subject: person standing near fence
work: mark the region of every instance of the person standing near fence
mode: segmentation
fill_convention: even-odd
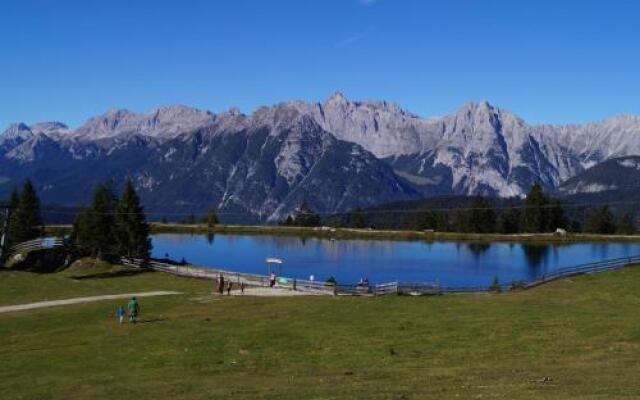
[[[227,292],[228,297],[229,296],[232,289],[233,284],[231,280],[229,280],[228,279],[226,288]]]
[[[275,286],[276,282],[276,277],[275,273],[272,272],[270,275],[269,282],[271,288],[273,288]]]

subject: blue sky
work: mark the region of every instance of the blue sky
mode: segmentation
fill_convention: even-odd
[[[640,113],[640,2],[634,1],[387,0],[177,1],[108,1],[23,0],[0,2],[0,131],[14,120],[29,123],[56,119],[74,126],[113,107],[144,111],[159,105],[181,103],[220,112],[233,106],[250,113],[256,106],[293,99],[322,100],[338,89],[351,99],[387,99],[423,116],[441,115],[454,112],[464,101],[486,99],[533,122],[565,123],[595,120],[618,113]]]

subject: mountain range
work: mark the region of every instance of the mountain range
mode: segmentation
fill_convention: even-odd
[[[184,106],[166,106],[141,114],[125,110],[114,110],[90,119],[75,130],[59,122],[45,122],[29,126],[22,123],[12,124],[0,137],[0,198],[4,197],[25,178],[32,178],[44,202],[70,206],[86,204],[95,185],[108,179],[120,183],[128,176],[133,179],[147,209],[157,218],[164,216],[176,219],[178,215],[212,209],[228,222],[274,222],[284,217],[305,202],[316,211],[330,213],[393,202],[445,195],[481,194],[504,197],[522,197],[537,180],[547,189],[569,194],[612,189],[606,185],[590,185],[590,179],[603,178],[592,169],[618,158],[640,155],[640,116],[620,115],[597,122],[579,125],[530,125],[512,113],[483,101],[464,104],[456,113],[442,117],[423,118],[387,101],[351,101],[339,92],[322,103],[296,101],[261,107],[248,116],[235,109],[218,114]]]

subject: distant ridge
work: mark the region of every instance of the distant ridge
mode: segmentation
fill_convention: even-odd
[[[32,125],[12,124],[0,137],[0,195],[4,196],[22,179],[29,176],[35,181],[45,200],[65,205],[76,205],[87,201],[92,186],[101,180],[113,178],[118,182],[129,176],[133,177],[146,205],[161,213],[163,208],[187,212],[211,209],[238,215],[239,220],[272,221],[280,219],[305,201],[318,211],[332,212],[439,195],[467,195],[477,193],[502,197],[523,196],[534,182],[539,181],[548,189],[555,189],[592,167],[613,158],[640,155],[640,116],[621,115],[593,123],[578,125],[529,125],[511,112],[498,108],[486,101],[466,103],[454,114],[436,118],[422,118],[393,103],[384,101],[352,101],[338,91],[323,102],[313,103],[296,101],[261,107],[248,116],[234,109],[218,114],[185,106],[165,106],[140,114],[125,110],[113,110],[92,118],[75,130],[58,121]]]

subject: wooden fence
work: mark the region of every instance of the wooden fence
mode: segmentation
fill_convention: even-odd
[[[428,295],[458,293],[478,293],[496,291],[505,291],[517,288],[529,288],[561,278],[583,274],[603,272],[620,268],[635,263],[640,263],[640,255],[614,259],[557,269],[544,274],[540,278],[526,282],[515,282],[503,283],[496,286],[492,285],[482,286],[443,286],[438,284],[425,282],[391,282],[368,286],[356,285],[336,285],[321,282],[279,277],[277,281],[277,287],[317,294],[382,296],[389,295]],[[215,280],[220,274],[238,284],[242,282],[249,286],[269,286],[269,276],[229,271],[215,268],[204,268],[191,265],[183,265],[157,261],[144,262],[143,260],[123,258],[123,264],[139,267],[146,267],[156,270],[187,277]]]
[[[248,286],[268,287],[270,284],[270,276],[264,275],[254,274],[230,271],[216,268],[205,268],[192,265],[186,265],[164,262],[153,260],[146,262],[140,259],[134,259],[123,257],[122,263],[129,266],[149,268],[155,270],[186,277],[202,279],[215,280],[219,275],[223,276],[225,280],[230,280],[237,284],[243,283]],[[313,294],[335,294],[336,289],[334,285],[321,282],[311,281],[307,280],[278,277],[275,285],[279,288],[301,291]]]
[[[497,286],[442,286],[438,284],[421,282],[391,282],[368,286],[356,285],[334,285],[329,283],[281,277],[276,281],[278,287],[318,294],[371,295],[380,296],[392,294],[407,294],[411,295],[490,292],[498,289],[504,291],[516,288],[529,288],[558,279],[577,275],[602,272],[621,268],[630,264],[640,263],[640,255],[636,255],[557,269],[546,273],[532,281],[510,282],[503,282]],[[154,260],[146,262],[140,259],[121,258],[124,264],[139,267],[147,267],[156,270],[187,277],[206,279],[216,279],[220,274],[236,283],[244,283],[251,286],[269,286],[269,276],[231,271],[215,268],[206,268]],[[18,244],[10,249],[10,254],[25,253],[33,251],[61,248],[69,245],[66,239],[59,237],[41,238]]]
[[[538,279],[528,282],[523,286],[527,288],[536,286],[548,282],[562,278],[583,274],[598,273],[622,268],[631,264],[640,263],[640,255],[625,257],[607,260],[591,263],[557,269],[544,274]]]
[[[65,239],[60,237],[47,237],[45,238],[40,238],[20,243],[10,248],[9,254],[28,253],[34,251],[43,250],[47,250],[64,247],[66,243]]]

